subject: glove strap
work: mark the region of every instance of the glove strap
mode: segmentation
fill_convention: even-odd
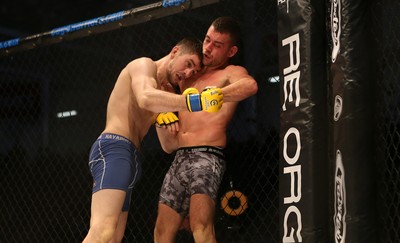
[[[202,109],[201,103],[200,100],[200,95],[198,94],[189,94],[188,96],[187,94],[186,101],[187,107],[190,112],[194,112],[201,111]]]

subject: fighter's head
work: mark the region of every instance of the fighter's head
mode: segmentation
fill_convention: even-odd
[[[192,38],[185,38],[178,42],[175,46],[171,51],[170,55],[171,59],[168,65],[168,80],[175,86],[179,81],[184,80],[190,78],[194,74],[201,70],[202,66],[203,68],[202,61],[203,56],[202,53],[202,43],[198,39]]]
[[[238,46],[240,39],[240,27],[238,22],[234,18],[225,16],[226,17],[220,17],[214,20],[208,30],[203,43],[203,65],[211,67],[217,67],[224,66],[229,60],[232,57],[238,52]]]

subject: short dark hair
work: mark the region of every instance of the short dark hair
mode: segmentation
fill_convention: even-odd
[[[195,54],[199,56],[201,63],[202,63],[203,56],[202,49],[202,43],[199,39],[192,37],[186,37],[184,38],[175,45],[181,47],[180,50],[181,54]]]
[[[216,19],[212,22],[211,26],[213,26],[215,30],[216,31],[220,33],[225,33],[229,34],[233,45],[239,45],[240,41],[241,32],[239,23],[235,18],[227,16],[223,16]]]

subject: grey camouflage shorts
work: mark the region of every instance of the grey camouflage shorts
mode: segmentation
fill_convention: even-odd
[[[223,152],[220,148],[214,147],[203,146],[201,147],[190,147],[180,148],[176,153],[175,158],[170,167],[164,179],[160,194],[159,202],[165,204],[173,209],[184,217],[188,214],[190,197],[194,194],[206,194],[216,201],[219,186],[225,171],[225,157]]]

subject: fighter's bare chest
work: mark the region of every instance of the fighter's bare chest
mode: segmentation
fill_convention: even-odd
[[[194,87],[200,91],[207,87],[212,86],[219,87],[221,88],[227,85],[228,80],[225,76],[217,75],[211,75],[209,76],[201,77],[192,82],[189,82],[184,85],[184,88]]]

